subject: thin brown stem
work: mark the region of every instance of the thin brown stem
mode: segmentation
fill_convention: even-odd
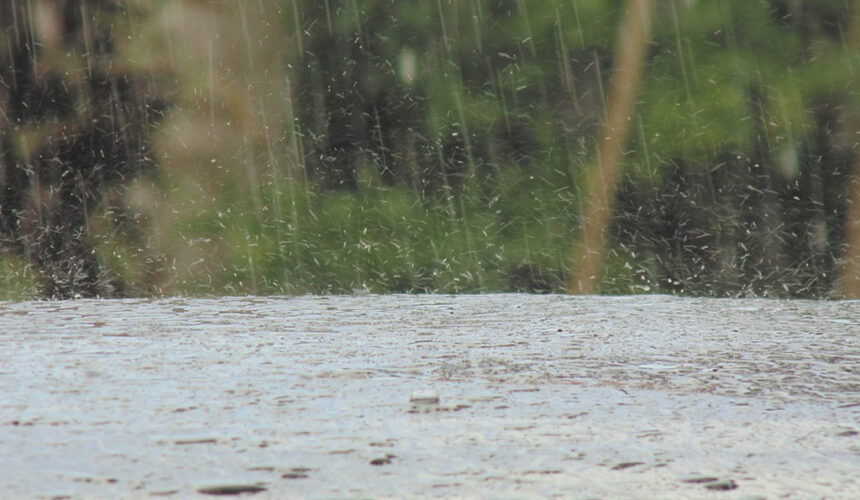
[[[586,200],[582,217],[582,244],[574,253],[573,270],[568,285],[568,293],[589,294],[597,292],[602,264],[606,250],[606,235],[610,222],[623,154],[635,105],[635,97],[638,93],[642,77],[648,36],[654,5],[654,0],[629,0],[625,17],[621,28],[610,89],[606,122],[598,141],[597,155],[594,164],[585,174],[585,192]]]

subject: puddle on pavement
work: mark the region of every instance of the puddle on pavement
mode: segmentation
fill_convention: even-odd
[[[206,495],[229,496],[242,495],[248,493],[257,493],[266,491],[266,488],[258,484],[231,483],[229,484],[217,484],[202,486],[197,489],[197,492]]]

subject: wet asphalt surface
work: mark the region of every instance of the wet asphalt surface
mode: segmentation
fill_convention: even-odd
[[[249,498],[398,498],[410,497],[556,498],[860,498],[860,301],[782,301],[755,299],[696,299],[659,296],[595,297],[508,295],[458,296],[372,296],[233,298],[0,303],[0,498],[179,498],[236,495]]]

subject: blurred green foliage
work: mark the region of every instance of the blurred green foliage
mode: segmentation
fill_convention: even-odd
[[[302,233],[285,237],[304,244],[304,252],[269,249],[265,276],[277,276],[265,290],[342,292],[365,287],[375,291],[563,291],[571,250],[577,242],[581,173],[595,154],[595,137],[604,112],[621,8],[619,1],[471,1],[433,2],[296,2],[297,9],[285,11],[285,20],[304,49],[290,55],[297,91],[298,123],[303,133],[311,203],[300,207]],[[603,289],[609,293],[674,292],[714,295],[824,296],[831,292],[841,255],[848,180],[857,157],[856,140],[849,136],[858,125],[856,84],[857,52],[845,44],[851,13],[846,2],[742,1],[659,3],[635,128],[626,162]],[[361,171],[376,171],[371,183],[360,182]]]
[[[26,300],[36,298],[35,288],[36,280],[27,263],[18,258],[10,256],[0,259],[0,293],[0,300]]]
[[[214,293],[483,292],[504,291],[563,292],[573,249],[578,243],[582,174],[596,154],[596,136],[603,121],[623,2],[604,0],[411,0],[295,0],[277,3],[287,39],[268,50],[282,50],[290,89],[288,132],[300,172],[288,174],[260,161],[259,184],[251,187],[221,179],[205,209],[180,213],[171,226],[159,229],[186,242],[221,242],[204,260],[177,271],[158,286],[137,286],[138,293]],[[618,195],[602,290],[607,293],[671,293],[822,297],[831,296],[843,254],[849,182],[858,159],[860,49],[847,41],[856,36],[851,2],[778,0],[659,1],[645,71]],[[150,257],[119,237],[96,242],[100,260],[134,287],[144,267],[135,262]],[[161,190],[180,189],[161,178]]]

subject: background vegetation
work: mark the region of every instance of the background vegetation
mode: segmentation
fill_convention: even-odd
[[[0,48],[2,117],[3,251],[0,291],[4,297],[278,293],[565,291],[580,237],[585,172],[595,160],[626,2],[602,0],[275,1],[239,2],[166,0],[131,4],[71,1],[25,3],[16,14],[0,7],[6,43]],[[716,2],[670,0],[657,2],[640,89],[625,150],[600,287],[600,292],[819,297],[860,294],[843,285],[856,279],[850,264],[859,251],[850,244],[852,186],[858,182],[860,111],[860,16],[856,4],[842,0],[727,0]],[[65,151],[83,140],[90,146],[76,156]],[[23,107],[15,103],[61,103],[66,105]]]

